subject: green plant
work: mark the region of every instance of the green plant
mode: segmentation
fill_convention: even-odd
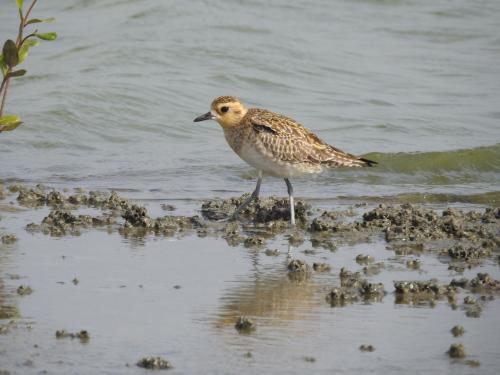
[[[55,20],[52,18],[46,19],[28,18],[38,0],[33,0],[27,9],[26,13],[23,12],[23,0],[15,0],[19,11],[20,22],[16,41],[9,39],[3,44],[2,52],[0,55],[0,67],[3,77],[0,89],[0,132],[14,130],[22,123],[19,117],[13,115],[7,116],[3,116],[5,104],[11,78],[21,77],[26,74],[26,70],[22,69],[14,70],[14,68],[21,64],[26,58],[30,48],[38,45],[40,40],[45,40],[50,41],[55,40],[57,36],[55,32],[41,33],[37,30],[24,36],[26,27],[33,24],[40,23],[50,23]]]

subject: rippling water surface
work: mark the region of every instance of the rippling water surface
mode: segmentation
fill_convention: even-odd
[[[213,97],[225,94],[236,95],[250,106],[265,107],[297,119],[333,145],[357,154],[373,153],[382,166],[371,170],[333,171],[313,182],[297,181],[297,194],[313,199],[342,195],[385,195],[411,192],[471,194],[498,190],[500,163],[500,72],[499,3],[495,1],[298,1],[232,1],[137,1],[46,0],[37,4],[36,17],[56,16],[57,24],[45,26],[59,32],[59,41],[34,48],[27,62],[28,76],[14,82],[7,106],[8,112],[21,115],[26,123],[15,132],[1,135],[2,178],[59,185],[135,189],[144,197],[192,199],[250,191],[252,170],[230,151],[216,123],[193,124],[192,119],[207,110]],[[15,4],[5,1],[0,6],[0,35],[13,35],[16,29]],[[268,193],[285,194],[282,182],[271,178],[264,186]]]
[[[179,212],[193,214],[203,198],[236,196],[253,189],[255,172],[230,151],[216,122],[192,123],[195,117],[207,111],[214,96],[236,95],[249,106],[264,107],[296,119],[334,146],[379,161],[377,168],[331,171],[313,178],[293,181],[297,195],[320,207],[356,202],[398,201],[500,205],[500,2],[496,0],[376,0],[252,1],[195,0],[183,1],[127,0],[39,0],[34,15],[41,18],[57,17],[57,23],[39,27],[59,34],[58,40],[32,49],[25,65],[28,75],[12,82],[6,113],[20,115],[25,123],[15,131],[0,135],[0,180],[61,188],[115,189],[158,210],[158,200],[173,201]],[[332,263],[332,275],[320,275],[299,287],[286,280],[286,256],[274,258],[242,248],[229,248],[223,240],[190,238],[180,240],[156,238],[139,243],[99,231],[57,240],[24,232],[25,224],[42,221],[45,210],[3,215],[0,229],[18,234],[19,243],[0,254],[0,301],[23,280],[9,279],[9,274],[20,274],[36,290],[33,295],[14,303],[32,330],[0,338],[0,365],[19,373],[106,373],[137,372],[133,365],[140,355],[162,355],[173,360],[177,373],[281,373],[403,373],[470,373],[471,368],[450,362],[444,353],[453,340],[448,332],[452,324],[468,324],[464,342],[483,366],[476,370],[492,374],[498,366],[497,301],[492,301],[481,320],[470,319],[439,304],[435,309],[396,306],[388,295],[381,304],[332,309],[323,300],[342,266],[354,267],[355,252],[367,252],[397,268],[402,261],[386,251],[383,241],[310,255],[306,260]],[[0,38],[14,37],[18,25],[15,1],[0,1]],[[53,339],[55,329],[89,329],[93,339],[87,346]],[[257,317],[259,329],[253,336],[236,335],[232,324],[239,313]],[[429,273],[417,274],[416,278],[451,278],[451,272],[435,258],[422,258]],[[286,195],[284,182],[266,178],[262,189],[265,195]],[[415,273],[401,270],[378,277],[390,289],[393,278],[412,278]],[[499,278],[498,265],[490,262],[480,269]],[[377,352],[359,354],[358,345],[375,343]],[[286,252],[286,238],[277,238],[268,245]],[[76,288],[69,281],[77,275],[82,281]],[[302,256],[307,245],[295,250]]]

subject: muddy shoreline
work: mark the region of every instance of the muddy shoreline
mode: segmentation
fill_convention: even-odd
[[[500,260],[500,207],[486,207],[481,210],[461,210],[450,207],[439,211],[426,205],[404,203],[392,205],[383,203],[376,205],[360,202],[342,210],[322,210],[299,198],[296,203],[297,227],[291,228],[289,224],[288,200],[284,198],[263,198],[250,205],[237,221],[226,221],[247,196],[225,199],[204,200],[197,214],[190,216],[175,215],[175,207],[170,204],[158,204],[157,212],[163,210],[164,215],[152,216],[147,207],[112,192],[84,191],[78,188],[71,191],[58,191],[39,185],[32,187],[20,185],[11,185],[0,189],[1,216],[5,219],[18,209],[24,212],[44,210],[43,218],[27,223],[23,228],[26,234],[41,235],[56,239],[77,237],[95,231],[117,234],[124,239],[152,240],[156,238],[172,238],[180,241],[192,237],[222,240],[230,247],[237,247],[264,254],[269,259],[287,254],[286,267],[282,272],[293,286],[313,281],[323,274],[335,274],[339,281],[322,287],[323,303],[332,308],[347,308],[351,305],[376,304],[390,298],[397,304],[433,308],[437,303],[445,304],[452,311],[462,311],[467,318],[480,319],[483,313],[500,292],[500,282],[497,277],[481,270],[483,264],[498,264]],[[382,240],[387,251],[395,257],[404,257],[404,268],[418,275],[429,272],[419,259],[424,255],[446,265],[452,276],[446,279],[428,278],[408,278],[387,283],[372,281],[375,275],[394,272],[395,266],[369,254],[359,253],[351,256],[360,269],[351,269],[346,265],[319,261],[311,262],[306,258],[322,252],[334,254],[339,248],[371,243]],[[16,322],[23,313],[12,308],[12,297],[1,298],[0,332],[4,335],[16,335]],[[454,342],[450,333],[450,349],[442,351],[454,360],[470,366],[479,366],[480,360],[468,360],[466,348],[460,343]],[[167,358],[154,357],[151,352],[152,357],[130,358],[130,362],[144,368],[165,369],[177,366]],[[231,318],[236,332],[254,335],[259,323],[242,316]],[[94,332],[87,332],[83,326],[76,334],[65,331],[66,327],[60,327],[55,336],[77,338],[91,346]],[[18,237],[2,226],[1,235],[2,252],[5,248],[16,246]],[[18,298],[27,298],[38,291],[22,280],[17,289]],[[276,240],[282,238],[288,242],[287,252],[272,248]],[[370,342],[355,346],[362,352],[370,352],[375,350]],[[453,329],[453,336],[464,335],[463,327],[456,328],[450,320],[448,330]],[[4,270],[0,280],[0,289],[9,272]],[[466,272],[474,271],[474,277],[462,276]],[[75,277],[73,284],[78,285],[79,280]],[[13,370],[8,366],[4,366],[6,371]],[[305,248],[299,253],[294,249]]]

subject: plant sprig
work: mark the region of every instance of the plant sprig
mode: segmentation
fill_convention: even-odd
[[[24,0],[16,0],[20,19],[18,33],[16,41],[9,39],[4,42],[0,57],[0,68],[3,78],[0,87],[0,133],[3,131],[10,131],[16,128],[22,123],[20,118],[14,115],[4,116],[4,110],[7,94],[9,89],[10,79],[23,76],[27,73],[25,69],[13,69],[24,61],[28,55],[29,49],[39,44],[39,40],[51,41],[56,39],[58,35],[54,32],[40,33],[36,30],[24,36],[25,30],[27,26],[39,23],[49,23],[54,22],[53,18],[44,19],[32,18],[30,20],[30,15],[38,0],[32,0],[25,13],[23,10]]]

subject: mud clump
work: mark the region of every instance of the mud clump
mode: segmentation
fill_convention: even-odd
[[[325,297],[327,302],[333,307],[342,307],[349,304],[359,301],[359,295],[353,290],[348,288],[342,287],[337,288],[332,288],[330,292]]]
[[[411,259],[413,260],[409,260],[406,262],[406,266],[408,269],[419,270],[421,267],[421,261],[418,259]]]
[[[344,217],[349,216],[354,216],[355,214],[354,210],[350,209],[342,211],[325,211],[319,216],[313,220],[309,228],[310,232],[339,232],[355,228],[359,224],[354,224],[354,226],[345,223],[341,221]]]
[[[342,267],[340,274],[341,286],[332,289],[326,296],[326,301],[333,307],[342,306],[362,300],[367,301],[377,302],[382,300],[386,293],[382,283],[371,283],[361,277],[359,272],[354,273]]]
[[[11,244],[12,244],[18,241],[18,239],[15,235],[11,234],[6,234],[1,237],[1,243],[6,245]]]
[[[351,223],[347,223],[343,221],[339,221],[339,216],[335,215],[331,212],[325,211],[318,217],[314,219],[309,227],[309,231],[314,233],[317,232],[323,232],[334,233],[349,232],[353,233],[361,231],[367,228],[362,223],[356,221]]]
[[[454,337],[458,337],[463,335],[465,332],[465,331],[464,327],[460,325],[455,325],[450,331]]]
[[[244,316],[240,316],[237,320],[235,324],[235,328],[238,332],[243,333],[249,333],[255,330],[256,328],[254,321]]]
[[[380,301],[386,293],[385,292],[384,285],[381,283],[371,283],[363,279],[359,288],[358,289],[358,293],[362,296],[364,300],[376,301]]]
[[[29,286],[21,285],[17,288],[17,294],[21,296],[24,296],[29,295],[33,293],[33,289]]]
[[[449,349],[447,353],[452,358],[464,358],[466,357],[466,353],[464,345],[460,343],[461,344],[452,344]]]
[[[448,249],[448,254],[452,259],[468,261],[475,260],[487,257],[491,255],[491,250],[487,248],[473,247],[465,247],[461,245],[458,245]]]
[[[500,290],[500,281],[494,279],[487,273],[478,273],[476,277],[470,280],[469,284],[470,290],[476,293],[483,292],[494,292]]]
[[[361,346],[360,344],[359,350],[365,352],[373,352],[375,351],[375,347],[372,345],[368,345],[362,344]]]
[[[354,272],[350,271],[344,267],[342,267],[339,275],[342,287],[351,288],[356,288],[360,286],[361,284],[362,278],[360,273],[358,272]]]
[[[302,281],[310,277],[311,275],[311,267],[305,262],[301,260],[293,260],[288,263],[287,267],[288,271],[288,276],[291,280],[298,281]]]
[[[358,254],[355,259],[355,261],[359,264],[366,264],[374,262],[374,258],[372,256],[363,254]]]
[[[194,229],[202,230],[205,226],[199,217],[169,216],[160,217],[155,219],[150,217],[146,208],[121,197],[114,190],[109,194],[91,191],[87,195],[80,193],[67,197],[56,191],[52,191],[43,199],[46,204],[55,208],[48,216],[43,219],[40,225],[33,223],[27,225],[26,230],[32,232],[41,231],[52,236],[79,235],[81,229],[108,226],[111,230],[110,226],[117,223],[117,217],[121,216],[124,220],[123,224],[117,227],[119,232],[123,235],[134,235],[141,236],[151,233],[169,235]],[[80,205],[95,208],[105,211],[101,216],[83,215],[76,215],[69,211]],[[24,195],[33,196],[32,189],[20,190],[22,199],[27,200]],[[42,190],[35,190],[39,199],[41,201]]]
[[[60,210],[56,210],[49,213],[49,215],[42,220],[41,229],[44,233],[49,233],[53,236],[62,236],[68,234],[79,234],[79,229],[92,227],[94,222],[92,217],[89,215],[74,215],[69,212]]]
[[[173,367],[170,362],[160,357],[155,357],[149,356],[151,357],[145,357],[140,359],[136,364],[139,367],[146,369],[158,370],[169,369]]]
[[[78,339],[83,343],[87,342],[90,340],[90,336],[88,332],[89,331],[84,330],[74,333],[68,332],[65,330],[57,330],[55,334],[56,338],[59,339],[67,338],[74,339]]]
[[[451,285],[440,285],[436,279],[432,279],[425,281],[398,281],[394,282],[396,298],[396,303],[401,303],[416,304],[427,301],[432,303],[436,300],[444,297],[453,298],[455,297],[455,287]]]
[[[36,185],[38,186],[32,189],[29,189],[25,187],[19,187],[19,194],[17,198],[18,201],[21,205],[29,207],[35,207],[43,205],[46,203],[46,199],[45,190],[41,185]]]
[[[128,225],[134,227],[148,228],[152,228],[154,223],[152,219],[148,215],[147,208],[137,205],[133,205],[126,208],[126,209],[122,216],[125,220],[125,225]]]
[[[266,223],[274,221],[290,221],[290,210],[288,198],[281,198],[271,197],[256,200],[249,204],[239,215],[240,217],[253,220],[256,223]],[[242,197],[223,199],[214,199],[203,202],[201,210],[203,217],[209,220],[220,220],[230,217],[236,210],[250,195],[245,193]],[[311,205],[300,199],[295,202],[295,218],[298,223],[302,223],[307,221],[308,213]]]
[[[53,206],[57,206],[62,205],[67,202],[67,198],[60,192],[56,191],[52,191],[47,194],[45,200],[47,204],[48,205]]]
[[[260,247],[264,246],[266,242],[264,238],[259,236],[250,236],[252,237],[247,237],[244,241],[244,246],[248,248]]]
[[[330,251],[333,252],[337,250],[337,246],[333,240],[329,238],[325,238],[324,236],[319,236],[321,237],[317,237],[311,238],[311,245],[315,248],[322,248]]]
[[[368,226],[378,226],[384,231],[387,242],[398,241],[406,241],[433,240],[451,238],[462,240],[466,239],[477,242],[486,238],[495,240],[495,232],[481,224],[490,223],[496,223],[497,218],[497,214],[495,210],[487,209],[483,215],[476,212],[471,212],[465,213],[459,210],[449,208],[440,215],[435,211],[410,204],[405,204],[398,206],[387,206],[382,204],[376,208],[364,214],[363,219]]]
[[[266,249],[265,251],[265,255],[270,256],[276,256],[280,255],[280,253],[279,249]]]

